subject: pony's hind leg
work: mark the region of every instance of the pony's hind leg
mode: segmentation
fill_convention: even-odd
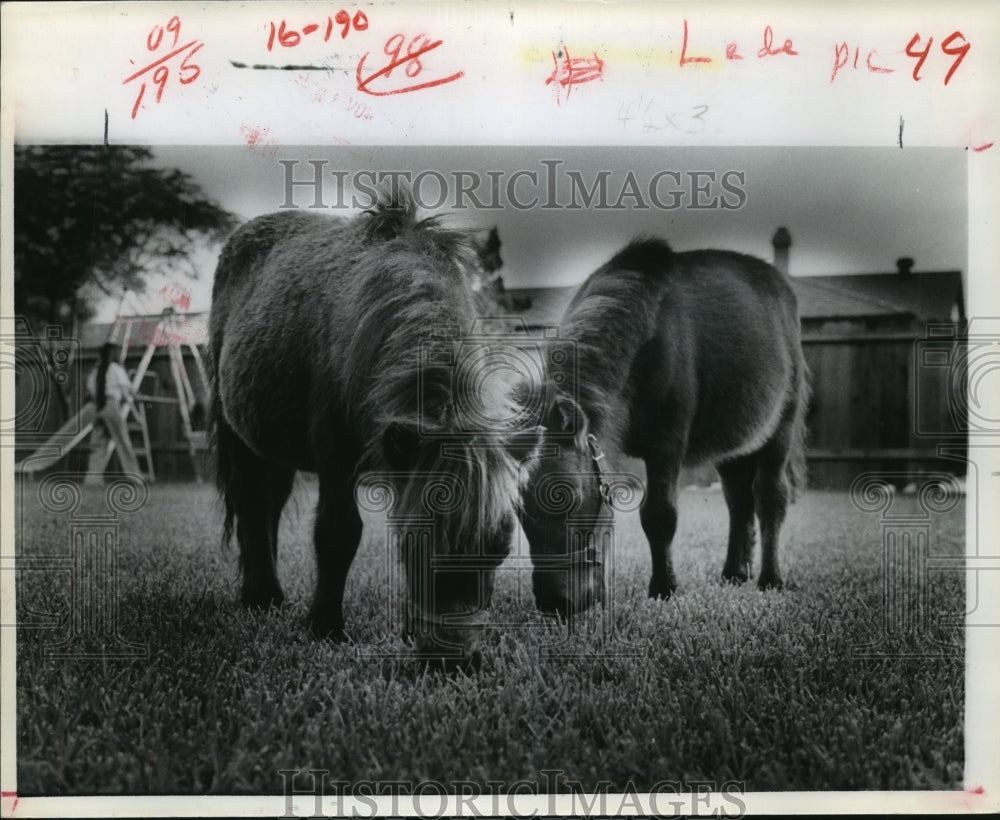
[[[363,525],[354,497],[352,482],[348,476],[320,477],[320,493],[314,532],[318,576],[314,601],[309,616],[310,628],[315,635],[337,641],[345,640],[343,609],[344,590],[348,573],[360,543]]]
[[[738,583],[747,581],[752,571],[753,551],[756,537],[754,517],[755,512],[754,483],[756,464],[753,457],[743,457],[732,461],[717,465],[729,514],[729,530],[727,556],[722,573],[723,580]]]
[[[759,589],[781,588],[783,584],[778,565],[778,552],[780,531],[784,521],[791,495],[791,489],[787,474],[788,448],[779,439],[768,444],[760,453],[754,487],[756,514],[761,528],[761,568],[758,581]]]
[[[649,586],[649,598],[668,598],[676,590],[676,579],[673,570],[670,549],[677,525],[677,509],[676,502],[679,461],[671,458],[657,459],[647,458],[647,492],[640,513],[641,524],[648,539],[652,562],[652,574]]]
[[[220,423],[218,433],[220,451],[225,452],[227,460],[223,490],[228,517],[235,517],[235,529],[240,551],[240,563],[242,575],[242,602],[246,607],[265,608],[281,604],[284,598],[276,573],[277,539],[282,510],[291,492],[295,471],[280,467],[259,457],[248,448],[229,427]]]

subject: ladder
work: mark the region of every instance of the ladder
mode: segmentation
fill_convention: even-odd
[[[184,359],[184,347],[188,348],[202,384],[207,389],[209,382],[204,362],[196,344],[184,340],[178,324],[178,315],[173,308],[165,308],[152,337],[148,342],[138,365],[132,375],[132,384],[135,400],[123,407],[123,418],[131,434],[140,440],[134,442],[134,451],[141,462],[145,461],[144,476],[148,481],[155,481],[155,475],[145,408],[146,402],[176,404],[179,408],[183,432],[197,481],[203,482],[199,454],[207,445],[206,431],[193,428],[192,416],[197,400]],[[175,395],[167,397],[140,394],[139,390],[156,350],[164,346],[168,353],[171,377]],[[129,352],[134,324],[140,317],[117,318],[108,340],[120,343],[121,349],[119,361],[124,365]]]
[[[140,464],[143,476],[149,482],[155,481],[155,474],[146,415],[146,406],[141,396],[137,395],[133,403],[128,403],[124,409],[126,426],[132,439],[133,449]],[[134,440],[138,434],[139,442]]]

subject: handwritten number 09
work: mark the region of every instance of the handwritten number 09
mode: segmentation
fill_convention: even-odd
[[[159,25],[155,25],[147,37],[147,49],[150,51],[156,51],[162,42],[164,31],[164,27]],[[165,29],[173,34],[173,43],[172,48],[176,47],[179,39],[180,25],[179,17],[175,15],[168,22]]]
[[[186,85],[197,79],[201,71],[200,66],[189,61],[203,46],[204,42],[192,41],[178,49],[178,42],[180,38],[181,21],[177,15],[171,17],[166,26],[156,25],[148,32],[146,45],[149,52],[157,52],[164,43],[164,32],[173,34],[172,52],[154,61],[149,65],[126,78],[124,83],[128,83],[152,70],[152,81],[156,88],[156,103],[161,102],[165,89],[170,77],[170,70],[166,62],[182,52],[187,52],[180,63],[179,82]],[[146,81],[142,81],[131,112],[131,119],[135,119],[140,109],[146,89]]]

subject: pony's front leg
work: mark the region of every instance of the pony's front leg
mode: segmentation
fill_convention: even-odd
[[[640,513],[641,524],[648,539],[652,562],[652,575],[649,586],[649,598],[669,598],[677,587],[670,552],[670,547],[677,527],[677,514],[676,499],[679,462],[669,458],[655,460],[647,459],[647,492]]]
[[[343,608],[344,590],[347,576],[360,542],[363,524],[355,502],[351,481],[344,475],[334,478],[321,478],[319,499],[314,534],[318,575],[315,596],[309,617],[310,627],[316,636],[341,641],[347,639],[344,629]]]

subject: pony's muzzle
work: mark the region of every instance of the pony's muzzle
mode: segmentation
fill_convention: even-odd
[[[603,601],[605,596],[605,583],[602,563],[593,556],[587,555],[580,560],[564,558],[556,562],[536,560],[536,564],[532,577],[532,585],[537,609],[544,613],[558,615],[564,618],[584,611]]]
[[[413,659],[426,664],[428,668],[443,671],[475,671],[480,667],[482,658],[477,648],[478,634],[484,620],[483,612],[426,614],[415,606],[409,606],[404,638],[413,646]]]

